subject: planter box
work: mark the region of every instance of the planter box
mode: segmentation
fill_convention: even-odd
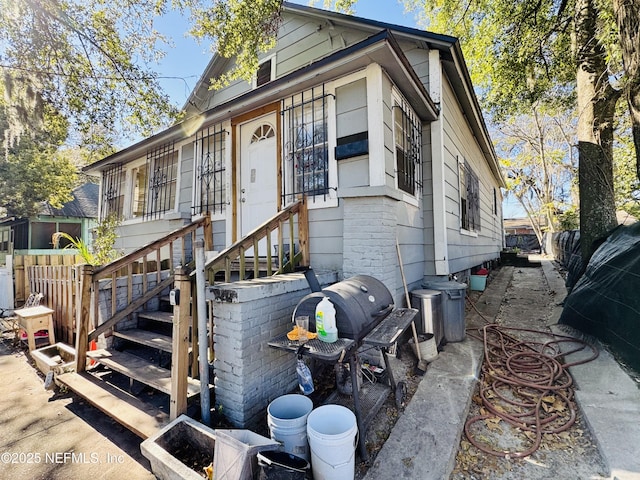
[[[141,452],[150,462],[153,474],[160,480],[202,480],[204,472],[195,470],[181,461],[180,453],[189,452],[194,456],[199,455],[213,462],[216,435],[214,430],[184,415],[182,415],[140,444]]]
[[[153,474],[160,480],[203,480],[203,467],[213,464],[216,480],[243,480],[252,479],[257,472],[257,453],[264,450],[275,450],[281,447],[279,443],[248,430],[222,430],[216,431],[182,414],[158,432],[141,443],[142,454],[150,461]],[[182,460],[186,454],[191,461],[202,459],[194,470],[194,465],[187,465]]]
[[[75,349],[63,343],[54,344],[31,351],[31,355],[39,370],[45,375],[58,368],[64,371],[75,367],[75,358],[76,354]]]

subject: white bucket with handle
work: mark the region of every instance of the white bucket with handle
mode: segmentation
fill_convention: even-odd
[[[268,416],[267,421],[270,432],[271,439],[277,441],[282,444],[283,451],[302,458],[309,461],[309,448],[307,438],[307,417],[312,412],[313,406],[313,402],[306,396],[299,394],[288,394],[277,398],[269,404],[267,410]]]
[[[314,480],[353,480],[355,473],[355,455],[358,431],[356,417],[352,411],[343,406],[330,404],[316,408],[310,413],[307,419],[307,435],[311,451],[311,463]]]

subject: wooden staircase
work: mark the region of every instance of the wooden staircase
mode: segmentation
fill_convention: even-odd
[[[171,421],[171,398],[174,388],[172,384],[172,366],[174,346],[173,335],[174,325],[174,312],[160,310],[137,313],[137,327],[113,331],[113,346],[108,349],[91,350],[86,353],[89,365],[85,371],[65,373],[57,376],[56,380],[141,437],[146,439]],[[187,375],[185,389],[185,402],[200,395],[200,381]],[[141,400],[134,390],[138,383],[146,387],[145,399],[152,398],[152,402]],[[189,336],[189,327],[184,330],[187,341]],[[187,343],[187,363],[191,349]],[[187,324],[193,320],[187,316]]]
[[[213,238],[209,216],[205,217],[108,265],[97,268],[85,265],[80,277],[81,308],[76,329],[76,371],[57,375],[56,380],[141,437],[147,438],[181,414],[186,413],[189,400],[199,396],[201,388],[197,375],[197,311],[192,318],[190,305],[195,279],[189,269],[172,269],[173,260],[161,259],[161,251],[174,255],[174,243],[182,242],[182,265],[189,264],[184,254],[186,244],[193,245],[197,234],[205,238],[205,250],[213,250],[211,242]],[[245,237],[221,252],[205,265],[208,281],[211,285],[222,275],[224,281],[274,274],[294,268],[296,263],[308,265],[308,225],[305,202],[299,201],[281,212]],[[92,330],[100,305],[100,281],[111,280],[111,285],[126,284],[128,305],[123,308],[117,305],[117,295],[111,294],[111,317]],[[294,251],[294,237],[296,237],[301,250],[289,259],[281,252],[275,260],[246,257],[246,250],[257,251],[260,238],[270,238],[272,232],[278,232],[278,251],[285,251],[283,233],[288,223],[288,251]],[[160,303],[170,288],[179,289],[182,302],[171,311],[144,311],[149,302]],[[108,350],[90,350],[89,345],[102,334],[112,334],[114,342]],[[153,390],[154,403],[141,400],[133,391],[137,381]],[[142,273],[142,295],[133,295],[133,277]],[[138,318],[133,329],[130,322],[121,328],[121,321]],[[294,218],[297,214],[298,234],[294,235]],[[168,272],[160,267],[166,263],[170,266]]]

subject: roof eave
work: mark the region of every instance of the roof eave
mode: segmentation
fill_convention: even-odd
[[[360,42],[314,62],[289,74],[206,111],[200,115],[192,117],[157,134],[83,168],[85,173],[97,173],[116,163],[127,163],[139,158],[150,149],[171,141],[185,140],[202,127],[230,116],[236,116],[256,108],[277,98],[283,97],[364,68],[371,62],[379,63],[412,103],[422,121],[436,120],[439,110],[413,71],[393,35],[389,30],[384,30]]]

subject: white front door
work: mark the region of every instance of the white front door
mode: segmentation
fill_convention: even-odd
[[[239,223],[241,238],[271,217],[277,213],[278,184],[277,179],[277,144],[276,117],[273,113],[240,125],[240,191],[238,197],[240,201],[239,211],[241,219]],[[260,255],[266,255],[265,242],[261,242]]]

